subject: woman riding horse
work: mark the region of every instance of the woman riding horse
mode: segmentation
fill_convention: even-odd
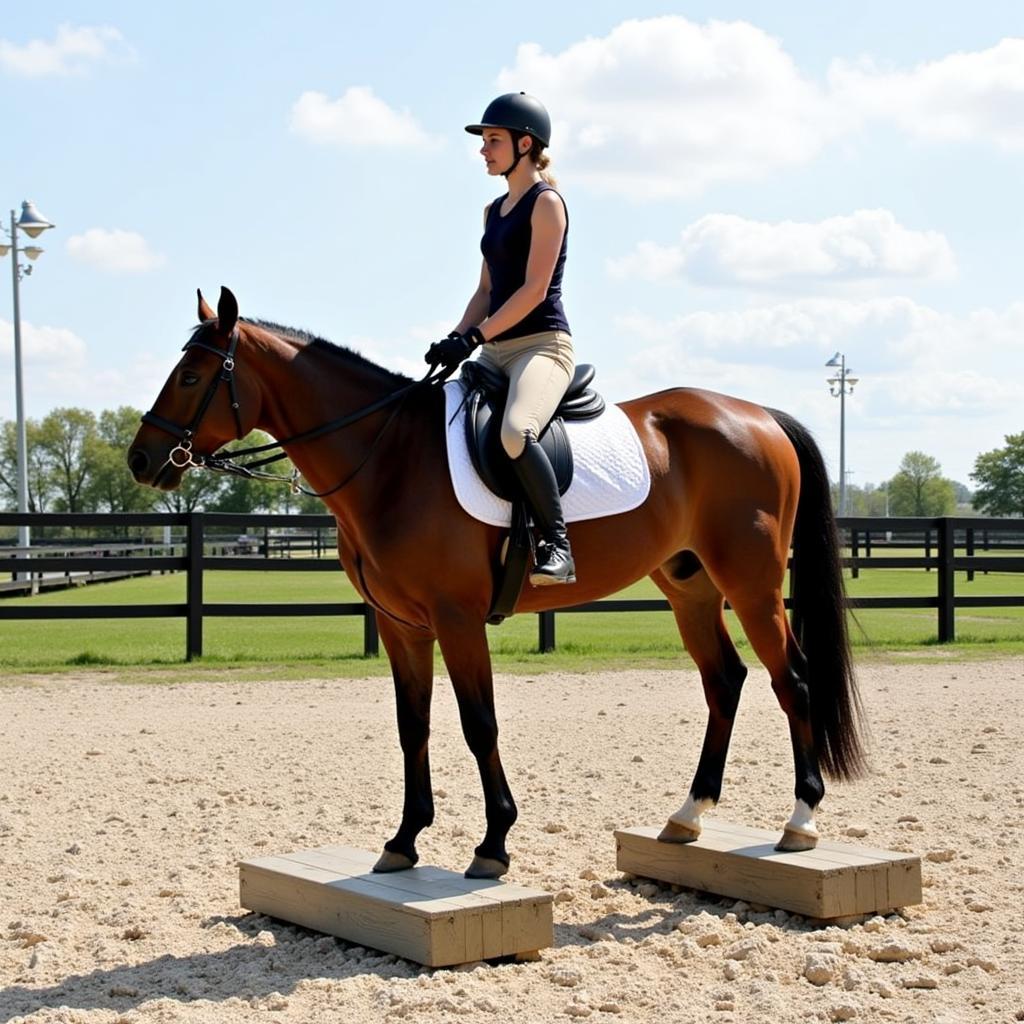
[[[481,347],[481,360],[509,378],[509,391],[501,427],[501,438],[542,539],[529,580],[534,585],[575,583],[575,567],[567,536],[555,474],[539,440],[572,379],[575,365],[571,334],[560,297],[567,244],[567,210],[546,169],[550,158],[543,152],[550,140],[550,117],[540,101],[522,92],[499,96],[486,108],[481,123],[466,126],[466,131],[482,137],[482,152],[489,175],[502,175],[508,180],[508,192],[488,205],[484,210],[483,261],[479,284],[456,328],[443,340],[430,346],[425,361],[452,367]]]

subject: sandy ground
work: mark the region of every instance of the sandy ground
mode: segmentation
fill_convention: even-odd
[[[246,857],[338,842],[377,850],[393,829],[401,803],[400,765],[389,681],[127,685],[90,677],[37,680],[0,689],[3,786],[0,795],[0,1022],[329,1021],[565,1020],[689,1022],[884,1021],[1024,1021],[1024,900],[1022,896],[1024,664],[1019,660],[954,665],[938,658],[930,665],[891,663],[859,669],[873,734],[873,775],[859,783],[831,787],[818,821],[828,837],[918,853],[924,858],[925,903],[893,915],[828,927],[793,916],[623,877],[615,870],[614,828],[661,822],[682,802],[703,734],[704,711],[699,679],[690,671],[500,678],[497,685],[505,765],[521,811],[511,838],[512,880],[554,892],[556,945],[539,962],[484,964],[434,971],[240,910],[235,862]],[[741,707],[719,816],[761,827],[779,828],[791,810],[792,779],[786,729],[763,672],[752,671]],[[421,842],[422,862],[463,869],[483,828],[477,773],[462,741],[450,688],[437,686],[432,756],[438,815]]]

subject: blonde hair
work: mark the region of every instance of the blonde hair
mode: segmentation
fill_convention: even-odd
[[[531,137],[532,144],[528,155],[537,168],[543,181],[547,184],[553,187],[557,187],[557,180],[553,174],[547,170],[551,162],[548,154],[544,151],[545,147],[538,139]]]

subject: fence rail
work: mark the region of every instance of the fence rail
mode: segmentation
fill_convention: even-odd
[[[182,531],[185,543],[173,545],[172,555],[140,554],[159,546],[154,540],[138,545],[140,555],[124,554],[124,541],[116,542],[113,555],[97,555],[94,540],[88,554],[69,554],[72,543],[61,541],[62,554],[55,554],[53,542],[41,543],[32,549],[0,548],[0,573],[37,578],[46,573],[186,572],[186,602],[171,604],[129,605],[25,606],[0,600],[0,621],[179,617],[186,620],[186,659],[202,656],[204,621],[208,617],[318,616],[362,616],[364,624],[363,645],[366,656],[380,652],[375,610],[362,602],[266,603],[210,603],[203,600],[204,574],[209,571],[341,571],[331,545],[323,542],[322,532],[334,530],[334,518],[327,515],[267,515],[192,512],[127,514],[34,514],[0,513],[0,529],[26,525],[34,529],[120,528],[138,531],[160,528]],[[850,608],[935,608],[939,642],[954,641],[956,608],[1024,607],[1024,595],[975,596],[955,593],[955,573],[1024,572],[1024,556],[977,554],[979,533],[982,549],[1002,550],[1015,541],[1024,547],[1024,522],[1018,519],[950,518],[879,518],[849,517],[838,520],[851,554],[842,561],[855,577],[862,568],[935,570],[937,592],[932,596],[849,597]],[[565,612],[599,613],[671,610],[666,600],[611,599],[537,613],[539,650],[553,651],[556,643],[556,615]],[[875,555],[874,549],[898,544],[901,548],[922,546],[924,557]],[[226,527],[245,527],[245,533],[230,544],[223,539]],[[251,529],[263,529],[262,543],[248,544]],[[305,534],[270,535],[270,529],[313,531]],[[293,551],[308,551],[311,557],[290,558]]]

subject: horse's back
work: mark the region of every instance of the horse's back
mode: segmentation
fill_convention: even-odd
[[[768,408],[741,399],[697,388],[675,388],[632,400],[620,406],[636,427],[651,468],[652,490],[649,502],[650,512],[660,521],[674,520],[682,525],[686,545],[708,559],[743,546],[739,538],[771,535],[770,547],[775,551],[788,546],[800,493],[800,464],[793,445]]]
[[[694,460],[724,459],[731,468],[744,463],[753,463],[761,467],[774,466],[779,472],[800,473],[795,450],[771,411],[753,402],[708,390],[695,388],[672,388],[619,404],[637,430],[652,462],[652,472],[665,467],[664,463],[688,454]]]

